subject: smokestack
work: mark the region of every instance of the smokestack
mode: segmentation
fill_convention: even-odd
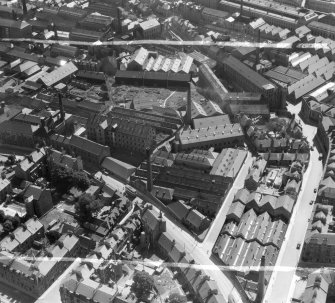
[[[59,105],[60,112],[61,116],[61,121],[64,121],[65,115],[63,104],[62,100],[62,96],[61,93],[58,93]]]
[[[54,22],[53,24],[52,22],[51,27],[52,25],[52,29],[54,32],[54,39],[57,40],[58,40],[58,37],[57,28]]]
[[[122,31],[121,16],[121,9],[119,6],[117,9],[117,16],[118,28],[117,30],[120,34]]]
[[[257,296],[255,302],[256,303],[262,303],[264,295],[264,290],[265,274],[264,276],[265,268],[265,256],[263,255],[261,259],[261,264],[259,274],[258,287],[257,292]]]
[[[191,85],[192,84],[188,83],[187,100],[187,105],[185,119],[185,124],[191,125],[192,116],[191,115],[192,106],[191,95]]]
[[[257,31],[257,42],[258,44],[256,50],[256,55],[254,67],[255,71],[257,71],[257,65],[259,64],[260,56],[260,49],[261,33],[259,28]]]
[[[27,9],[26,0],[22,0],[23,15],[24,17],[27,13]]]
[[[17,20],[17,16],[14,10],[12,10],[12,18],[13,20]]]
[[[241,0],[240,11],[240,17],[242,17],[243,11],[243,0]]]
[[[147,174],[148,172],[147,181],[147,188],[148,192],[151,192],[152,190],[152,185],[153,187],[152,180],[152,175],[151,158],[151,153],[150,148],[148,148],[146,149],[147,163]]]

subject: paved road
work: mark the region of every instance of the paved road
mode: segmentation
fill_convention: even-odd
[[[246,295],[242,298],[240,293],[238,292],[233,283],[229,278],[229,274],[224,273],[220,269],[209,257],[214,244],[221,230],[230,204],[236,192],[239,188],[243,187],[244,181],[252,162],[252,156],[248,152],[248,156],[243,167],[241,169],[227,197],[228,200],[225,200],[215,220],[212,224],[210,231],[203,242],[199,242],[186,230],[184,226],[177,221],[168,214],[163,212],[163,217],[165,218],[167,230],[173,233],[174,239],[179,243],[184,246],[184,248],[193,258],[197,264],[205,266],[204,270],[211,278],[217,282],[220,291],[227,301],[229,296],[234,298],[234,302],[238,303],[246,302]],[[149,198],[139,194],[140,197],[158,207],[157,203]]]
[[[304,175],[302,187],[292,215],[291,222],[286,233],[285,240],[280,251],[276,264],[274,272],[270,280],[264,299],[264,303],[283,303],[290,302],[289,293],[290,287],[294,279],[296,268],[300,258],[301,251],[308,225],[308,220],[312,214],[313,205],[308,204],[311,200],[315,200],[316,195],[313,190],[318,187],[322,174],[322,162],[318,160],[319,154],[316,148],[311,153],[311,157],[308,169]],[[316,131],[316,127],[307,126],[297,117],[300,121],[303,127],[304,134],[311,143]],[[290,112],[297,113],[300,109],[300,105],[296,106],[289,106]],[[298,243],[301,243],[301,247],[299,250],[296,248]]]
[[[244,181],[248,173],[248,169],[251,167],[253,158],[249,151],[244,164],[237,176],[233,185],[219,211],[214,222],[212,222],[210,229],[206,236],[204,240],[199,246],[209,255],[210,255],[213,247],[218,237],[226,218],[227,213],[231,204],[236,193],[239,189],[244,187]]]
[[[195,240],[192,236],[179,227],[173,222],[168,218],[164,216],[167,223],[167,230],[172,233],[177,243],[184,245],[184,249],[192,256],[195,261],[195,263],[204,266],[204,270],[211,278],[217,282],[220,291],[227,301],[230,295],[234,297],[236,303],[239,302],[243,302],[240,295],[235,288],[233,284],[229,279],[209,258],[205,249],[204,249],[199,246],[199,242]]]
[[[312,199],[315,200],[314,188],[318,188],[319,181],[322,175],[322,162],[318,160],[319,153],[316,150],[311,153],[311,160],[308,168],[304,176],[303,185],[292,216],[291,222],[286,233],[286,239],[282,246],[276,263],[275,270],[271,278],[264,301],[266,303],[285,303],[290,301],[287,299],[288,292],[282,290],[289,290],[294,277],[296,267],[300,258],[301,251],[308,225],[308,220],[311,216],[313,205],[308,204]],[[299,250],[296,248],[298,243],[301,243],[301,247]]]

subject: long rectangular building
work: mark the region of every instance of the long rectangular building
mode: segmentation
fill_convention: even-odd
[[[312,21],[308,26],[310,29],[313,35],[319,35],[323,37],[328,38],[335,39],[335,25],[331,25],[324,23],[323,23],[316,21]]]
[[[246,91],[249,92],[261,93],[269,102],[270,110],[275,110],[283,108],[285,105],[285,101],[282,97],[282,92],[277,85],[268,80],[233,56],[230,56],[222,61],[223,66],[226,77],[235,82],[242,88]]]
[[[307,14],[302,12],[297,8],[292,6],[284,5],[280,3],[276,3],[272,1],[264,0],[243,0],[243,5],[263,10],[265,12],[270,12],[282,15],[287,17],[294,18],[298,20],[306,15]],[[233,2],[239,5],[241,4],[241,0],[230,0],[228,1]]]
[[[179,136],[179,140],[175,143],[175,148],[180,151],[184,150],[203,149],[214,147],[216,149],[220,149],[230,147],[239,146],[243,145],[244,139],[244,135],[240,125],[238,124],[227,124],[225,125],[218,125],[218,126],[196,129],[188,129],[181,132]]]
[[[284,28],[289,28],[287,29],[293,30],[300,26],[296,18],[288,17],[284,16],[278,12],[278,13],[269,12],[262,9],[252,7],[248,5],[243,5],[243,15],[248,17],[257,18],[263,18],[267,23]],[[240,3],[233,3],[225,0],[221,0],[219,4],[219,9],[233,13],[240,11]]]
[[[210,90],[212,92],[214,101],[221,103],[224,103],[224,97],[228,92],[228,91],[217,77],[209,66],[205,63],[206,64],[201,64],[199,68],[199,78],[200,86]]]

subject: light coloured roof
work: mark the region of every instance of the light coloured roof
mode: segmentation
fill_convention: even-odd
[[[211,127],[191,130],[183,130],[180,136],[180,140],[182,144],[190,144],[198,142],[203,142],[207,141],[218,140],[226,138],[243,136],[242,130],[239,124],[228,124],[224,125],[219,125],[215,127]]]
[[[156,19],[151,19],[146,21],[145,21],[141,23],[140,22],[140,26],[144,31],[152,28],[160,26],[160,24],[158,20]]]
[[[40,78],[43,83],[47,86],[49,87],[55,84],[65,78],[71,75],[79,69],[71,62],[69,62],[62,66],[61,66],[53,71],[52,72],[43,74]]]

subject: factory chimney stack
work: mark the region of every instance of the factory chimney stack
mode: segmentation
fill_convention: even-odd
[[[151,192],[152,190],[153,185],[152,176],[151,157],[151,153],[150,148],[148,148],[146,149],[147,163],[147,171],[148,175],[147,176],[147,188],[148,192]]]
[[[63,107],[62,96],[60,92],[58,94],[59,106],[61,117],[61,121],[64,121],[65,117],[64,106]]]
[[[261,263],[259,273],[258,285],[257,292],[257,296],[255,302],[256,303],[262,303],[264,295],[264,291],[265,275],[265,256],[263,255],[261,259]]]

